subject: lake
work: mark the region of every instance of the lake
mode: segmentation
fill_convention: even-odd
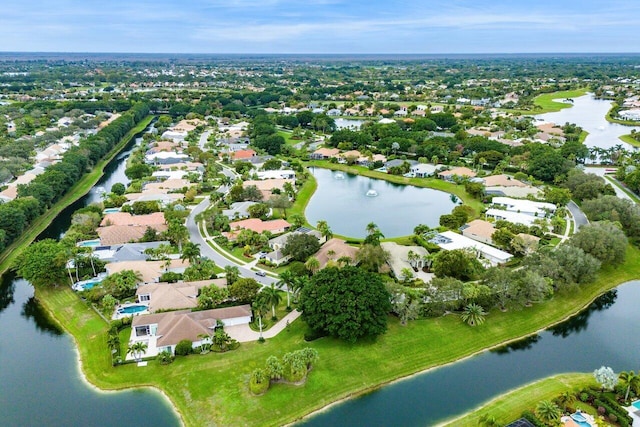
[[[394,184],[387,181],[318,168],[311,168],[310,171],[317,181],[318,186],[305,211],[305,216],[310,224],[315,224],[321,220],[326,220],[335,234],[363,239],[366,235],[366,225],[371,222],[375,223],[386,237],[394,237],[411,235],[415,226],[419,224],[425,224],[431,227],[438,227],[440,216],[451,212],[455,205],[451,200],[449,193],[431,189],[405,185]],[[374,194],[378,196],[367,196],[367,193]]]
[[[630,134],[632,129],[640,130],[638,127],[628,126],[608,122],[605,117],[611,106],[611,101],[595,99],[591,93],[574,99],[573,107],[564,109],[557,112],[536,115],[535,118],[555,123],[561,126],[568,122],[577,124],[589,133],[584,144],[590,147],[610,148],[618,144],[622,144],[625,148],[630,150],[635,148],[629,144],[622,142],[619,137],[626,134]]]
[[[459,415],[507,391],[538,379],[564,372],[591,372],[603,365],[612,367],[615,372],[638,369],[638,355],[640,351],[640,310],[636,309],[640,297],[640,281],[633,281],[605,294],[599,298],[586,310],[567,321],[539,334],[495,351],[487,351],[468,359],[397,382],[358,398],[347,401],[308,419],[302,424],[306,426],[419,426],[434,425],[439,421]],[[491,315],[485,322],[491,322]]]

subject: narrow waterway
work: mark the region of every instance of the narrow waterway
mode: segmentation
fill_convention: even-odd
[[[15,426],[177,426],[180,421],[167,400],[158,393],[149,389],[118,392],[99,392],[85,382],[79,369],[75,345],[72,338],[59,329],[48,318],[33,296],[33,287],[27,282],[8,272],[0,280],[0,425],[4,427]],[[39,238],[51,237],[58,238],[69,226],[72,212],[100,198],[93,189],[90,193],[66,209]],[[116,182],[128,182],[124,174],[126,154],[121,153],[105,170],[105,174],[97,185],[109,187]],[[124,150],[131,150],[140,139],[129,144]]]
[[[567,321],[542,333],[495,351],[488,351],[471,358],[400,381],[358,398],[340,404],[305,421],[304,426],[428,426],[463,413],[500,394],[538,379],[565,372],[591,372],[603,365],[612,367],[616,372],[638,369],[640,349],[640,311],[636,308],[640,297],[640,281],[633,281],[605,294],[596,300],[589,308]],[[492,322],[490,315],[486,322]]]

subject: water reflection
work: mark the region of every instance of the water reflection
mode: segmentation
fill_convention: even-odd
[[[63,331],[49,318],[47,314],[42,308],[35,297],[31,297],[24,303],[20,314],[28,320],[32,320],[37,330],[55,336],[63,334]]]
[[[562,323],[547,329],[555,336],[559,336],[565,338],[572,334],[587,330],[589,318],[595,312],[605,310],[612,306],[615,302],[617,297],[617,290],[614,289],[600,296],[586,309]]]
[[[542,338],[537,334],[511,343],[497,348],[491,351],[492,352],[498,354],[508,354],[515,351],[529,350]]]
[[[14,297],[15,287],[13,281],[15,275],[12,273],[8,273],[0,277],[0,313],[4,310],[10,305],[14,303]]]

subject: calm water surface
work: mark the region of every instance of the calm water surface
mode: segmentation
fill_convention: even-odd
[[[634,149],[631,145],[621,141],[619,137],[626,134],[630,134],[632,129],[640,130],[638,127],[628,126],[608,122],[605,117],[611,106],[611,101],[595,99],[591,93],[574,99],[573,107],[564,109],[558,112],[547,113],[534,116],[537,118],[560,125],[567,123],[575,123],[589,133],[584,144],[590,147],[610,148],[618,144],[622,144],[627,149]]]
[[[564,323],[533,337],[493,352],[485,352],[469,359],[398,382],[359,398],[348,401],[305,421],[305,426],[428,426],[465,412],[502,393],[538,379],[564,372],[590,372],[603,365],[610,366],[617,372],[624,370],[637,370],[640,365],[640,281],[632,281],[602,296],[585,311]],[[486,322],[492,322],[490,315]]]
[[[326,220],[335,234],[361,238],[366,236],[366,225],[371,222],[375,223],[386,237],[393,237],[411,235],[416,224],[424,224],[434,227],[438,226],[441,215],[450,213],[455,205],[450,198],[450,193],[407,185],[399,185],[384,181],[325,169],[313,168],[309,170],[317,180],[318,186],[306,209],[305,214],[310,224],[315,224],[320,220]],[[377,197],[366,196],[368,191],[376,191]]]

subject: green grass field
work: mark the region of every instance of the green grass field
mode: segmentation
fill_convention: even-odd
[[[403,327],[395,318],[390,317],[388,332],[376,340],[349,344],[330,338],[325,338],[309,343],[304,342],[303,337],[306,326],[299,320],[292,323],[289,329],[263,344],[245,342],[237,351],[221,354],[196,355],[179,358],[171,365],[164,366],[152,360],[143,371],[132,364],[112,369],[106,345],[107,324],[68,288],[37,290],[37,296],[44,306],[65,329],[72,334],[79,345],[83,371],[92,383],[104,389],[120,389],[128,387],[153,386],[162,390],[178,408],[186,425],[282,425],[296,420],[337,400],[355,396],[394,380],[436,366],[441,365],[537,332],[578,312],[604,291],[626,281],[640,277],[640,250],[629,245],[626,264],[615,268],[607,267],[601,271],[596,282],[580,289],[570,295],[557,295],[550,301],[516,312],[491,311],[484,325],[474,328],[468,327],[455,315],[415,321]],[[318,349],[320,359],[303,387],[277,384],[264,396],[254,397],[249,394],[247,383],[252,370],[263,365],[268,356],[284,354],[308,346]]]
[[[629,134],[625,135],[623,135],[619,137],[620,140],[631,145],[635,147],[640,147],[640,142],[635,139]]]
[[[550,400],[558,396],[565,391],[577,391],[585,387],[596,385],[592,374],[575,373],[558,375],[540,380],[511,391],[484,404],[479,408],[456,419],[446,421],[440,426],[472,427],[481,425],[480,419],[486,415],[493,416],[500,425],[505,425],[519,418],[525,410],[533,411],[537,403],[543,400]]]
[[[566,108],[571,108],[572,104],[568,103],[556,102],[553,100],[557,99],[576,98],[584,95],[588,92],[586,88],[582,88],[574,90],[563,91],[541,94],[534,98],[534,104],[542,108],[541,110],[535,110],[536,114],[559,111]]]

